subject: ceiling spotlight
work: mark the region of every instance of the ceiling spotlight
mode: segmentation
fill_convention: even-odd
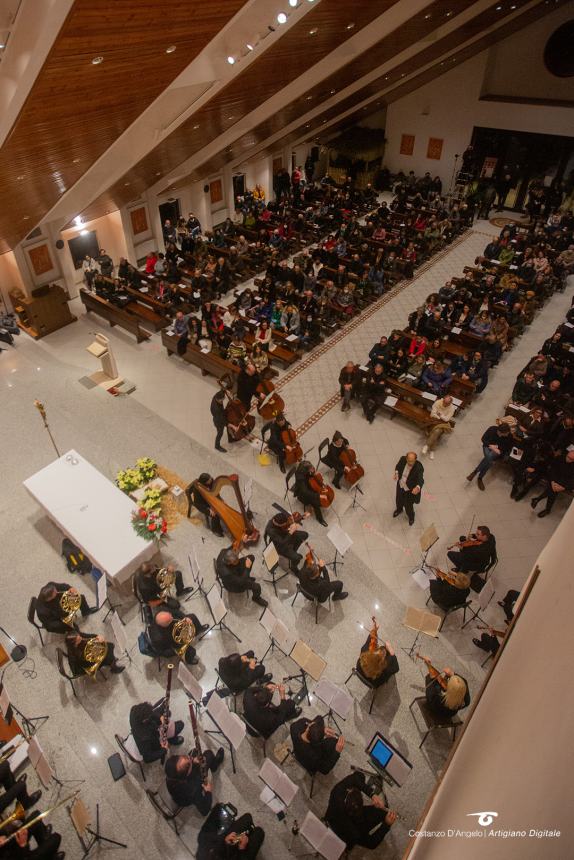
[[[200,127],[200,125],[198,124],[194,125],[193,128],[194,130],[198,130]]]
[[[316,28],[312,28],[314,29],[309,30],[309,35],[316,35],[318,31],[318,29]]]
[[[247,42],[246,47],[249,51],[253,51],[254,50],[254,46]]]
[[[6,47],[5,43],[1,43],[0,46],[0,50],[4,49]]]
[[[425,21],[426,20],[427,20],[431,18],[431,14],[429,13],[424,16]]]
[[[287,16],[284,12],[280,12],[277,16],[277,22],[280,24],[285,24],[287,21]]]
[[[125,182],[124,185],[124,187],[127,187],[131,185],[131,183],[129,182]]]
[[[353,29],[355,27],[355,23],[353,21],[346,26],[346,30],[348,31]]]
[[[298,3],[298,0],[289,0],[289,4],[292,8],[296,8]]]
[[[30,216],[29,215],[25,215],[22,220],[29,220],[30,218]]]
[[[80,235],[83,236],[85,236],[89,234],[89,232],[87,229],[83,229],[80,231]]]
[[[234,57],[230,55],[230,56],[227,57],[227,60],[228,64],[232,65],[235,64],[236,61]]]
[[[102,63],[104,59],[104,57],[102,56],[97,56],[93,58],[91,62],[93,65],[97,65]]]
[[[166,53],[169,54],[170,54],[176,51],[176,45],[171,45],[166,48]]]
[[[78,157],[76,158],[74,158],[72,163],[75,164],[79,163],[81,159]]]
[[[335,94],[336,92],[335,88],[334,90],[333,88],[330,92],[331,95]]]
[[[18,181],[20,181],[24,179],[25,177],[25,175],[19,175],[16,177]]]
[[[74,218],[74,222],[76,226],[80,226],[83,222],[83,217],[80,215],[79,215]]]

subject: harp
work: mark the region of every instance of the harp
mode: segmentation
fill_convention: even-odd
[[[255,528],[250,512],[246,510],[239,486],[239,480],[237,475],[221,476],[216,477],[210,490],[197,480],[192,481],[185,491],[189,499],[192,489],[197,491],[213,509],[225,524],[233,538],[234,544],[238,547],[243,543],[244,545],[257,544],[261,533]],[[219,495],[225,486],[232,486],[240,509],[237,510],[226,503]]]

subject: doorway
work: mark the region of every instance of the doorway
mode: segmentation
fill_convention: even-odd
[[[174,227],[177,225],[178,221],[181,216],[179,199],[171,199],[159,205],[159,210],[162,228],[166,221],[169,220]]]

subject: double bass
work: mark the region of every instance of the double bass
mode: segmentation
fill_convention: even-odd
[[[263,395],[263,399],[257,404],[257,410],[260,416],[266,421],[271,420],[284,411],[285,404],[281,396],[277,393],[273,382],[269,379],[262,379],[256,390],[257,394]]]
[[[314,473],[308,477],[308,486],[314,491],[320,494],[320,505],[325,508],[329,507],[332,503],[334,499],[335,493],[334,489],[330,485],[326,484],[321,473],[315,470]]]
[[[232,385],[230,378],[223,377],[219,382],[228,400],[225,410],[225,415],[227,426],[227,430],[230,442],[234,442],[239,441],[247,436],[253,431],[255,424],[255,420],[254,416],[250,415],[244,404],[239,399],[234,397],[230,392]]]
[[[365,472],[362,466],[358,463],[355,451],[349,447],[344,447],[339,454],[339,460],[345,467],[345,471],[344,478],[350,486],[354,485],[356,483],[364,476]]]

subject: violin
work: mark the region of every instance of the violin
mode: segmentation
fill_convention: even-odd
[[[333,503],[335,492],[333,488],[326,484],[320,472],[316,471],[308,478],[308,484],[311,489],[320,495],[320,506],[326,508],[328,507]]]
[[[436,680],[443,691],[446,691],[448,684],[448,678],[431,663],[429,658],[426,657],[417,652],[415,656],[423,661],[427,665],[428,673],[432,680]]]
[[[451,547],[448,547],[448,549],[452,549],[453,547],[464,548],[473,547],[481,545],[482,541],[478,540],[475,534],[471,534],[464,539],[455,544]]]
[[[470,577],[466,574],[459,572],[447,572],[443,571],[438,568],[429,565],[429,567],[434,573],[436,577],[445,581],[452,586],[465,591],[470,585]]]
[[[319,559],[312,547],[307,541],[306,544],[308,551],[305,556],[305,565],[309,567],[313,567],[315,565],[319,566]]]
[[[354,485],[356,483],[364,476],[365,472],[362,466],[358,463],[355,451],[348,447],[344,447],[339,454],[339,459],[345,468],[344,478],[350,486]]]
[[[289,516],[285,523],[284,523],[277,527],[287,532],[293,524],[301,524],[302,520],[308,517],[310,515],[307,513],[302,513],[297,511],[293,511]]]
[[[303,456],[303,451],[298,441],[296,431],[290,427],[281,431],[281,439],[286,448],[285,453],[285,462],[287,465],[291,465],[300,461]]]
[[[271,420],[284,411],[285,404],[281,396],[277,393],[273,382],[269,379],[263,379],[256,388],[256,393],[263,396],[263,400],[257,404],[257,410],[260,416],[266,421]]]

